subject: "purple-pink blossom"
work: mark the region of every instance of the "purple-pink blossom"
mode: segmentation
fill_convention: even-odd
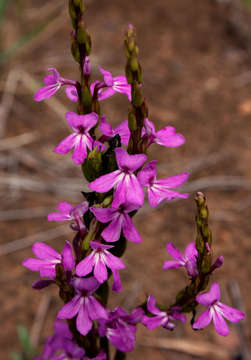
[[[77,279],[77,277],[73,283],[76,293],[72,300],[65,304],[58,313],[57,318],[60,319],[70,319],[77,316],[76,321],[76,326],[81,335],[87,335],[92,328],[93,320],[104,319],[108,318],[106,309],[91,294],[97,290],[100,284],[94,277],[90,277],[92,278]]]
[[[186,322],[186,317],[185,315],[180,313],[178,308],[172,309],[173,310],[166,312],[168,311],[160,310],[156,305],[156,301],[155,297],[151,294],[148,298],[147,305],[147,310],[152,314],[156,316],[149,317],[145,315],[144,315],[142,319],[142,323],[150,330],[152,330],[158,327],[158,326],[162,326],[168,330],[172,330],[176,326],[173,322],[174,320],[178,320],[182,322]]]
[[[171,126],[167,126],[160,130],[156,132],[155,128],[153,123],[146,118],[144,120],[144,125],[142,129],[142,137],[148,148],[152,143],[156,143],[167,147],[176,147],[180,146],[185,143],[185,139],[183,135],[179,133],[176,133],[176,132],[175,128]]]
[[[69,85],[74,88],[75,88],[77,82],[73,80],[63,78],[59,75],[58,71],[54,68],[49,68],[48,70],[51,74],[47,75],[44,79],[45,86],[39,89],[34,95],[34,100],[37,101],[41,101],[45,99],[47,99],[54,95],[63,85]]]
[[[101,337],[106,336],[113,345],[119,350],[123,352],[128,352],[133,351],[136,340],[136,333],[137,329],[136,326],[141,320],[144,312],[141,308],[137,308],[130,313],[132,314],[127,314],[125,310],[121,307],[117,307],[111,311],[110,310],[108,319],[99,321],[99,333]]]
[[[201,304],[207,307],[205,311],[201,313],[197,320],[194,322],[193,327],[195,329],[201,329],[209,325],[212,319],[215,328],[218,334],[226,337],[229,333],[229,329],[227,324],[224,318],[231,322],[238,322],[244,318],[245,314],[238,310],[222,303],[219,301],[221,296],[220,292],[220,288],[218,282],[214,282],[211,286],[209,291],[200,294],[196,296],[196,301]]]
[[[123,145],[127,146],[129,141],[130,135],[130,131],[128,125],[128,120],[124,120],[120,125],[113,129],[111,125],[106,121],[106,117],[102,116],[100,120],[99,128],[103,135],[101,139],[101,141],[105,141],[110,139],[114,137],[117,134],[119,134],[121,141],[122,145]]]
[[[121,93],[126,94],[130,102],[131,100],[131,86],[132,85],[128,84],[126,76],[123,75],[114,77],[112,76],[111,72],[105,70],[99,66],[100,71],[104,77],[104,81],[105,82],[101,83],[97,81],[91,84],[91,90],[93,94],[95,86],[99,87],[98,88],[98,100],[100,101],[112,96],[113,95],[117,92]]]
[[[54,354],[59,350],[63,349],[66,342],[70,340],[71,341],[73,337],[72,333],[70,331],[66,322],[60,320],[56,320],[53,326],[54,330],[54,334],[46,339],[46,342],[42,355],[38,358],[35,359],[45,360],[52,359]]]
[[[172,190],[172,188],[175,188],[181,185],[188,179],[189,173],[185,172],[168,178],[156,180],[156,165],[157,161],[153,160],[146,165],[138,174],[138,179],[141,185],[147,188],[148,198],[149,202],[152,207],[156,207],[161,202],[164,200],[170,201],[177,198],[187,198],[189,194],[185,193],[183,194]]]
[[[108,276],[107,267],[112,270],[119,270],[125,268],[125,266],[122,261],[122,260],[112,254],[108,250],[114,247],[112,246],[99,243],[100,242],[91,241],[90,244],[93,251],[78,264],[76,268],[76,274],[81,277],[90,274],[94,268],[94,277],[101,283],[107,280]]]
[[[198,274],[197,265],[197,259],[198,253],[195,244],[195,242],[190,243],[187,245],[185,250],[184,255],[176,248],[173,246],[172,242],[168,242],[166,246],[167,251],[175,260],[164,261],[163,268],[164,269],[178,268],[184,266],[186,269],[189,275],[193,277],[197,275]]]
[[[122,232],[127,240],[134,242],[141,242],[141,238],[139,233],[133,223],[129,214],[133,211],[138,210],[139,206],[134,204],[127,203],[123,203],[117,207],[107,208],[99,208],[91,207],[90,210],[100,222],[104,223],[111,222],[103,231],[100,235],[108,242],[114,242],[118,241]]]
[[[53,151],[60,154],[65,154],[69,152],[74,147],[72,158],[75,164],[82,164],[87,156],[87,149],[92,150],[94,141],[89,133],[89,132],[96,124],[98,120],[98,115],[94,112],[84,115],[79,115],[73,112],[67,112],[66,115],[66,120],[68,124],[72,129],[74,133],[68,136],[63,140],[59,144]]]
[[[88,203],[89,202],[85,201],[74,206],[69,203],[65,201],[64,202],[60,202],[58,205],[58,212],[53,212],[48,215],[48,221],[55,221],[59,222],[64,221],[71,221],[73,222],[72,226],[71,226],[73,230],[82,231],[84,231],[86,228],[83,222],[83,216],[86,212],[88,209]]]
[[[115,148],[115,154],[117,163],[119,169],[98,178],[89,184],[89,188],[94,191],[98,192],[103,193],[107,192],[114,187],[115,191],[112,206],[117,207],[121,204],[126,202],[135,204],[141,206],[144,201],[144,193],[142,188],[134,172],[143,165],[146,160],[146,155],[143,154],[129,155],[125,149],[121,148]]]
[[[75,260],[73,256],[71,244],[66,240],[66,244],[61,254],[46,244],[41,242],[37,242],[33,245],[32,249],[34,254],[38,259],[30,258],[25,259],[22,263],[22,265],[33,271],[40,271],[40,277],[49,277],[54,279],[56,276],[56,264],[63,264],[65,270],[72,271],[75,265]]]

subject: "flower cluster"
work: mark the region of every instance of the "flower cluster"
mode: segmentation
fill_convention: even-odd
[[[154,295],[150,295],[145,304],[137,307],[129,314],[122,308],[108,309],[107,304],[109,279],[113,278],[112,291],[119,292],[122,288],[119,270],[126,268],[121,258],[125,250],[126,241],[141,243],[141,237],[132,220],[133,216],[144,205],[146,188],[149,204],[153,207],[158,206],[161,202],[187,198],[189,194],[177,192],[176,188],[182,185],[190,175],[186,172],[157,180],[157,160],[148,162],[147,151],[152,144],[168,147],[177,147],[184,144],[185,138],[171,126],[167,126],[160,130],[156,130],[154,124],[149,120],[144,100],[141,95],[140,68],[137,59],[134,30],[130,25],[126,38],[128,54],[127,76],[113,76],[110,72],[99,67],[103,80],[90,82],[91,66],[89,57],[90,47],[89,35],[84,28],[82,21],[83,10],[81,1],[70,1],[70,12],[74,26],[72,51],[74,59],[81,65],[81,82],[61,77],[56,69],[50,68],[49,73],[44,80],[45,85],[35,93],[34,100],[39,101],[50,98],[64,85],[68,99],[78,104],[78,112],[67,112],[65,116],[72,133],[60,142],[53,151],[59,154],[66,154],[73,149],[72,160],[77,165],[81,165],[84,175],[89,182],[90,192],[84,194],[85,200],[74,206],[65,201],[58,203],[58,211],[48,214],[48,221],[70,221],[70,225],[75,234],[73,242],[66,241],[63,251],[59,253],[47,244],[38,242],[33,245],[34,258],[24,259],[23,265],[33,271],[39,271],[42,279],[33,284],[34,289],[41,289],[51,284],[56,284],[60,289],[60,296],[64,303],[57,315],[58,320],[54,324],[54,335],[48,338],[42,356],[36,359],[89,359],[106,360],[108,352],[107,344],[108,340],[119,352],[125,353],[133,350],[136,339],[137,324],[142,323],[150,330],[160,326],[172,331],[178,321],[185,322],[187,318],[184,314],[187,300],[183,295],[182,301],[169,307],[157,305]],[[163,262],[163,270],[184,266],[191,281],[200,284],[193,296],[193,305],[201,304],[208,307],[193,324],[194,329],[204,328],[213,319],[217,332],[226,336],[228,332],[223,316],[230,321],[238,321],[244,317],[242,313],[219,302],[220,294],[218,284],[214,283],[209,293],[198,294],[203,289],[205,277],[202,273],[202,259],[209,259],[210,242],[208,239],[207,246],[199,246],[197,242],[188,244],[183,255],[171,242],[167,244],[167,251],[175,259]],[[132,106],[127,119],[114,128],[100,112],[100,102],[114,95],[116,92],[126,95]],[[222,256],[205,272],[207,276],[224,262]],[[83,51],[80,57],[76,49]],[[134,63],[129,60],[134,55]]]

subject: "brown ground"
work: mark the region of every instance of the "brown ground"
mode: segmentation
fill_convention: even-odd
[[[225,255],[225,265],[213,278],[221,283],[223,300],[230,303],[226,285],[234,279],[239,284],[242,300],[247,316],[245,331],[249,328],[251,316],[250,293],[251,253],[250,236],[251,226],[249,212],[251,204],[250,184],[251,126],[251,92],[250,13],[246,10],[211,0],[154,0],[117,1],[113,0],[89,0],[86,18],[93,42],[93,75],[99,76],[95,65],[99,64],[115,74],[122,74],[125,61],[123,53],[123,32],[129,22],[133,23],[137,28],[141,62],[144,70],[144,91],[149,107],[151,120],[160,128],[168,124],[174,125],[187,139],[186,145],[177,149],[153,148],[150,157],[159,161],[159,174],[165,177],[187,169],[191,170],[190,182],[201,180],[193,189],[206,191],[211,212],[211,226],[213,231],[215,255]],[[42,33],[19,49],[2,67],[1,92],[3,96],[7,74],[14,69],[19,69],[29,75],[20,74],[22,80],[17,87],[2,137],[6,138],[37,130],[36,140],[20,148],[1,152],[1,178],[9,180],[9,185],[0,185],[1,203],[0,221],[6,215],[5,211],[17,209],[31,209],[27,219],[17,219],[0,222],[1,245],[56,227],[46,221],[47,208],[54,209],[59,201],[66,200],[75,203],[83,198],[75,192],[82,189],[77,186],[66,194],[49,191],[34,191],[29,183],[24,190],[22,178],[38,180],[51,186],[61,180],[66,186],[70,180],[81,182],[81,170],[76,166],[72,166],[70,156],[62,157],[51,152],[55,146],[67,133],[63,117],[64,109],[51,100],[41,104],[33,102],[32,93],[37,88],[27,76],[41,81],[47,67],[54,66],[66,77],[77,77],[76,67],[71,58],[69,47],[70,22],[66,13],[60,13],[65,7],[60,1],[35,1],[17,1],[9,7],[7,16],[2,25],[1,43],[4,50],[8,49],[18,38],[48,18],[51,11],[54,19]],[[125,289],[121,294],[112,296],[111,307],[121,303],[129,308],[142,300],[145,293],[153,292],[161,301],[171,302],[177,291],[186,284],[186,279],[182,270],[161,271],[162,262],[168,257],[164,245],[171,240],[181,249],[195,238],[193,190],[189,200],[170,203],[160,209],[147,211],[145,216],[138,216],[136,222],[143,238],[142,245],[129,244],[124,260],[128,267],[122,274]],[[39,338],[40,345],[51,330],[53,318],[61,305],[55,287],[43,292],[31,291],[31,284],[38,276],[21,267],[21,263],[24,258],[32,255],[31,247],[1,257],[1,324],[0,359],[8,359],[11,351],[18,348],[16,326],[21,323],[32,329],[41,301],[45,302],[50,293],[50,306],[45,316],[45,324]],[[167,350],[144,347],[146,336],[151,336],[152,346],[157,338],[184,339],[195,345],[200,341],[207,341],[216,351],[227,350],[234,355],[239,343],[236,326],[231,327],[231,334],[227,339],[217,336],[211,327],[201,332],[193,332],[188,325],[179,327],[173,334],[159,329],[149,334],[141,326],[135,352],[129,355],[128,359],[192,359],[196,356]],[[103,104],[103,110],[114,124],[126,118],[128,104],[124,97],[117,96]],[[60,250],[64,239],[70,239],[73,234],[69,234],[48,242]],[[56,97],[67,110],[74,110],[73,105],[62,94]],[[16,187],[10,180],[16,175],[22,180],[20,187]],[[43,208],[41,217],[31,218],[37,208]],[[230,178],[225,176],[235,176],[234,185],[230,189]],[[224,177],[218,185],[216,176]],[[247,344],[250,343],[250,334],[247,334]]]

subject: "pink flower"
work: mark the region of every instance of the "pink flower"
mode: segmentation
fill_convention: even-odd
[[[144,124],[142,131],[142,137],[146,140],[148,148],[152,143],[157,143],[157,144],[169,147],[176,147],[181,145],[185,143],[185,139],[183,135],[179,133],[176,133],[176,132],[175,128],[171,126],[167,126],[160,130],[156,132],[155,128],[153,123],[146,118],[145,117]]]
[[[124,203],[117,207],[107,208],[99,208],[91,207],[90,210],[100,222],[104,223],[111,222],[103,231],[100,235],[108,242],[114,242],[119,240],[122,230],[126,239],[133,242],[141,242],[141,237],[134,225],[129,214],[133,211],[138,210],[139,206],[134,204]]]
[[[106,117],[102,116],[100,120],[99,128],[103,135],[101,139],[101,141],[105,141],[112,138],[117,134],[121,135],[120,136],[121,141],[122,145],[123,145],[127,146],[129,141],[130,135],[130,131],[128,125],[128,120],[124,120],[120,125],[113,129],[111,125],[106,121]]]
[[[79,332],[84,336],[88,334],[92,327],[93,320],[104,319],[108,319],[107,312],[105,309],[95,298],[92,293],[96,291],[100,284],[95,278],[91,277],[92,278],[79,279],[75,279],[74,287],[76,291],[76,295],[69,302],[64,305],[58,313],[57,318],[60,319],[71,319],[77,316],[76,321],[76,326]]]
[[[22,265],[29,269],[33,271],[40,271],[40,277],[49,277],[54,279],[56,276],[56,265],[62,263],[65,269],[65,270],[72,271],[75,265],[75,261],[73,256],[71,244],[66,240],[66,244],[61,254],[60,254],[48,245],[41,242],[37,242],[33,245],[32,249],[34,254],[39,259],[28,258],[23,261]]]
[[[186,322],[186,316],[180,313],[177,308],[172,310],[169,312],[161,310],[156,306],[156,300],[154,296],[150,295],[148,298],[147,305],[147,309],[151,314],[156,315],[152,317],[144,316],[143,315],[142,322],[149,330],[153,330],[159,326],[163,326],[165,328],[169,330],[173,330],[173,329],[176,325],[172,321],[176,320],[180,320],[182,323]]]
[[[164,269],[178,268],[184,266],[186,269],[189,275],[193,277],[197,275],[198,274],[197,265],[197,259],[198,253],[196,249],[195,242],[189,243],[186,248],[185,250],[185,254],[184,255],[177,249],[173,246],[172,242],[168,242],[166,246],[167,251],[175,260],[164,261],[163,268]]]
[[[244,318],[245,314],[238,310],[222,303],[219,301],[221,296],[219,284],[216,282],[211,285],[209,292],[205,292],[197,295],[196,300],[199,304],[206,306],[207,308],[198,318],[193,325],[193,329],[201,329],[209,325],[212,319],[213,320],[214,326],[218,334],[226,337],[229,333],[229,329],[227,324],[224,319],[225,318],[231,322],[238,322]]]
[[[149,202],[152,207],[156,207],[158,204],[164,200],[170,201],[176,198],[187,198],[189,194],[182,194],[174,191],[171,189],[182,185],[187,179],[190,173],[182,173],[168,178],[157,180],[156,177],[156,165],[157,161],[153,160],[146,165],[138,174],[138,179],[141,185],[147,188]]]
[[[117,257],[112,254],[108,250],[114,247],[113,246],[102,244],[97,242],[91,241],[90,244],[93,251],[77,265],[76,270],[76,274],[81,277],[85,276],[92,272],[94,267],[94,276],[101,284],[108,279],[107,267],[113,270],[117,270],[125,268],[125,266],[121,260]]]
[[[47,99],[54,95],[63,85],[69,85],[73,87],[74,88],[76,88],[76,84],[77,82],[72,80],[63,78],[59,75],[58,71],[54,68],[49,68],[48,71],[52,73],[48,75],[44,78],[44,82],[46,86],[39,89],[34,95],[34,100],[37,101],[41,101],[45,99]]]
[[[74,133],[68,136],[62,141],[59,144],[53,151],[60,154],[65,154],[69,152],[73,147],[74,149],[72,157],[73,161],[77,164],[82,164],[87,156],[87,149],[92,150],[94,140],[92,138],[89,133],[89,130],[93,128],[96,124],[98,120],[98,115],[94,112],[84,115],[79,115],[73,112],[67,112],[66,115],[66,119],[69,126],[73,129]]]
[[[128,352],[133,351],[136,340],[136,332],[137,330],[136,325],[140,322],[144,312],[141,308],[136,308],[129,315],[122,307],[117,307],[113,310],[108,312],[108,319],[99,320],[99,333],[101,337],[106,336],[113,345],[115,347],[119,350],[123,352]]]
[[[114,187],[115,189],[114,197],[112,205],[113,207],[117,207],[121,204],[126,202],[135,204],[141,206],[144,201],[144,193],[142,188],[139,183],[137,178],[134,172],[143,165],[146,160],[146,155],[142,154],[133,155],[129,155],[125,149],[121,148],[115,148],[115,153],[117,162],[119,169],[98,178],[89,184],[89,188],[94,191],[98,192],[103,193],[107,192]]]
[[[81,203],[74,206],[67,202],[61,202],[58,204],[58,208],[59,212],[53,212],[48,215],[48,221],[55,221],[59,222],[64,221],[73,221],[74,224],[72,226],[73,230],[75,230],[80,231],[80,230],[84,231],[86,228],[83,222],[83,216],[86,212],[88,209],[88,203],[89,202],[85,201]]]
[[[104,82],[106,89],[100,89],[98,93],[98,100],[100,101],[112,96],[113,95],[117,92],[126,94],[130,102],[131,100],[131,86],[127,81],[126,76],[122,75],[122,76],[113,77],[111,73],[111,72],[105,70],[99,66],[99,71],[103,74],[104,78]],[[90,87],[93,88],[93,86]]]

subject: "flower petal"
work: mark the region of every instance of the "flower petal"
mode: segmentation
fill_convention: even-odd
[[[91,273],[92,270],[94,265],[94,252],[93,252],[90,254],[85,258],[81,261],[80,261],[76,267],[76,274],[81,277],[86,275],[90,273]]]
[[[151,317],[143,316],[142,321],[142,323],[146,326],[148,330],[153,330],[159,326],[161,326],[163,318],[161,316],[157,316]]]
[[[118,271],[116,270],[114,270],[112,271],[113,275],[113,280],[112,291],[116,292],[120,292],[122,290],[122,286],[120,276]]]
[[[193,327],[195,329],[201,329],[207,326],[208,326],[212,319],[212,315],[210,310],[209,308],[200,314],[200,315],[197,320],[197,321],[194,322]]]
[[[198,256],[198,251],[197,251],[195,242],[192,242],[187,245],[184,253],[186,258],[189,259],[193,259]]]
[[[98,94],[98,100],[101,101],[114,95],[115,94],[115,90],[111,87],[109,87],[103,90],[103,88]]]
[[[120,169],[126,169],[131,171],[132,172],[136,170],[143,165],[147,158],[145,154],[143,154],[129,155],[125,149],[121,148],[115,148],[115,152],[117,163]]]
[[[116,210],[115,210],[111,208],[99,208],[91,207],[90,210],[99,221],[103,223],[106,223],[112,220],[116,215]]]
[[[59,259],[61,258],[59,253],[47,244],[40,242],[36,242],[32,247],[33,252],[35,256],[36,256],[40,259]]]
[[[179,133],[176,133],[176,132],[175,128],[171,126],[167,126],[156,133],[156,137],[154,141],[158,144],[161,145],[163,145],[169,147],[176,147],[181,145],[185,143],[185,139],[183,135]]]
[[[138,231],[134,225],[129,215],[125,214],[124,216],[124,220],[122,226],[123,232],[126,239],[133,242],[140,243],[142,240],[140,235]]]
[[[214,312],[212,314],[214,326],[218,334],[224,336],[228,336],[229,332],[229,329],[227,324],[222,315],[212,307],[211,310],[212,311]]]
[[[74,146],[74,150],[72,156],[72,158],[75,164],[79,165],[82,164],[87,156],[86,141],[87,140],[85,135],[78,135],[75,142]]]
[[[75,133],[68,136],[60,142],[57,146],[53,151],[59,154],[65,154],[67,153],[74,147],[77,135]]]
[[[74,269],[75,265],[75,260],[73,256],[72,247],[69,241],[66,241],[66,244],[61,254],[62,258],[62,263],[65,269],[71,271]]]
[[[58,209],[61,213],[65,214],[69,214],[71,210],[74,207],[71,204],[65,201],[61,202],[58,205]]]
[[[62,307],[59,311],[57,315],[57,318],[60,319],[70,319],[72,318],[78,313],[81,306],[81,298],[79,295],[75,295],[77,296],[74,296],[72,300],[71,300]]]
[[[94,191],[104,193],[112,189],[119,179],[121,172],[120,170],[117,170],[102,176],[98,178],[90,183],[89,184],[89,188]]]
[[[190,173],[186,172],[184,173],[183,173],[176,175],[163,179],[159,179],[155,184],[164,185],[170,188],[174,188],[179,186],[183,184],[188,178]]]
[[[209,292],[205,292],[196,296],[196,301],[201,304],[205,306],[209,306],[214,303],[218,300],[220,299],[220,291],[219,284],[216,282],[212,284],[210,289]]]
[[[139,181],[142,186],[146,186],[152,184],[153,182],[156,178],[156,166],[157,162],[155,159],[144,166],[144,168],[139,172],[137,176]]]
[[[170,256],[174,257],[173,258],[182,262],[184,262],[184,260],[185,260],[183,255],[182,254],[178,249],[173,246],[172,242],[168,242],[166,246],[166,249]]]
[[[75,86],[67,86],[65,90],[67,96],[71,101],[76,102],[78,101],[78,95],[77,90]]]
[[[102,258],[102,254],[101,256],[96,254],[95,256],[96,260],[94,266],[94,275],[97,280],[101,283],[102,283],[107,280],[108,276],[107,268],[106,267]],[[98,261],[97,259],[98,257]]]
[[[115,270],[124,269],[125,267],[124,263],[122,261],[119,257],[115,256],[110,252],[109,251],[105,251],[105,259],[104,259],[106,266],[110,268],[111,270]]]
[[[34,95],[34,100],[39,102],[45,99],[47,99],[54,95],[58,90],[61,86],[60,84],[54,84],[50,85],[43,87],[36,91],[36,92]]]
[[[89,296],[91,297],[88,297],[88,303],[87,308],[88,306],[88,311],[89,315],[92,320],[103,319],[108,319],[107,311],[105,309],[93,296]]]
[[[144,192],[137,178],[134,174],[129,174],[131,175],[127,175],[125,183],[125,187],[126,191],[125,198],[126,202],[132,203],[136,205],[142,206],[144,202]]]
[[[32,271],[40,271],[41,266],[45,263],[44,262],[43,260],[40,260],[32,258],[27,258],[23,260],[22,265]]]
[[[237,309],[231,307],[227,305],[220,302],[217,303],[217,308],[219,307],[223,316],[228,320],[232,322],[238,322],[243,319],[245,318],[245,314]]]
[[[171,260],[169,261],[165,261],[163,264],[163,268],[164,270],[168,269],[177,268],[181,267],[182,265],[179,261]]]
[[[100,119],[99,128],[101,132],[105,135],[109,137],[113,137],[113,130],[111,125],[106,121],[106,117],[104,116],[103,115]]]
[[[117,216],[104,230],[101,235],[107,242],[114,242],[119,240],[121,232],[123,220],[123,216]]]
[[[157,308],[156,304],[156,300],[154,296],[154,295],[150,294],[152,295],[149,295],[147,302],[147,308],[149,312],[153,314],[158,315],[161,313],[161,310]]]
[[[79,310],[76,322],[76,326],[80,334],[84,335],[84,336],[88,334],[92,327],[92,322],[89,316],[89,315],[86,303],[90,300],[87,298],[85,298],[84,302],[81,306]]]

